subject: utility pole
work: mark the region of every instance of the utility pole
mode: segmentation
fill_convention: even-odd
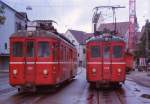
[[[129,0],[129,28],[128,43],[127,45],[129,52],[133,52],[135,50],[136,44],[136,37],[137,39],[136,32],[136,28],[135,30],[136,26],[136,18],[137,20],[136,15],[136,0]]]

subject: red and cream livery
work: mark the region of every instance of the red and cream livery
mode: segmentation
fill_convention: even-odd
[[[126,42],[121,38],[116,36],[112,36],[108,34],[106,35],[102,35],[94,37],[88,40],[86,44],[86,50],[87,62],[87,66],[86,75],[87,81],[93,85],[107,84],[119,85],[120,82],[124,82],[125,81],[126,71],[126,67],[125,50]]]
[[[50,32],[42,30],[38,31],[35,31],[31,32],[25,31],[14,33],[10,38],[10,63],[9,72],[10,70],[9,76],[10,84],[13,86],[19,86],[19,88],[24,88],[30,86],[35,86],[33,87],[40,86],[50,86],[54,85],[59,84],[67,80],[69,80],[75,77],[77,73],[77,53],[74,45],[67,39],[64,36]]]

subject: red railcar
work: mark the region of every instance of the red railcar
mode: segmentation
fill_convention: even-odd
[[[13,34],[10,38],[10,63],[9,72],[10,70],[9,76],[10,84],[13,86],[19,86],[18,88],[24,89],[25,88],[31,87],[35,88],[39,86],[51,86],[59,84],[67,80],[69,80],[75,77],[77,73],[77,63],[76,65],[77,57],[77,53],[74,45],[62,35],[51,33],[53,32],[43,31],[33,31],[35,32],[21,31],[23,32],[18,32]]]
[[[121,38],[116,36],[112,36],[108,34],[104,34],[106,35],[102,35],[89,39],[86,44],[86,48],[87,64],[86,77],[88,82],[92,85],[103,85],[103,84],[107,85],[111,84],[112,85],[119,85],[120,82],[124,82],[125,81],[126,71],[126,66],[125,49],[126,44],[125,41]]]
[[[134,63],[134,58],[133,54],[132,54],[128,52],[125,53],[126,65],[126,71],[127,73],[131,71],[133,71],[134,67],[135,67],[133,61]]]

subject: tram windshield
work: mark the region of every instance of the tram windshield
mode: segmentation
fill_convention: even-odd
[[[103,49],[103,57],[106,58],[110,58],[110,46],[104,46]]]
[[[113,49],[113,55],[112,53],[113,58],[121,58],[122,56],[122,48],[123,50],[122,46],[114,46]]]
[[[26,51],[27,57],[34,57],[34,42],[32,41],[28,41],[27,43],[27,47]]]
[[[91,57],[93,58],[100,57],[100,47],[98,46],[92,46],[91,49]]]
[[[49,43],[47,42],[39,42],[38,45],[38,57],[48,57],[50,54],[50,50]]]
[[[14,57],[22,57],[23,55],[23,43],[21,42],[14,42],[13,45],[13,52],[12,53]]]

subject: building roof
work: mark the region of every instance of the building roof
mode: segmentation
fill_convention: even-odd
[[[56,23],[57,25],[57,22],[53,20],[35,20],[32,22],[44,23]]]
[[[7,4],[1,0],[0,1],[0,3],[5,6],[7,7],[16,13],[16,15],[18,15],[24,18],[25,18],[27,17],[23,14],[19,12]],[[28,21],[28,18],[27,19]]]
[[[129,22],[117,22],[116,25],[117,30],[118,34],[119,35],[123,36],[125,33],[126,35],[126,33],[128,30],[129,26]],[[98,27],[98,31],[103,31],[105,28],[111,30],[109,31],[114,31],[114,23],[104,23],[106,24],[102,24]]]
[[[86,40],[87,39],[93,36],[93,34],[91,33],[87,33],[82,31],[74,30],[67,30],[71,32],[71,33],[76,39],[80,44],[85,44]]]
[[[28,22],[29,20],[26,12],[19,12],[19,14],[20,14],[26,18]]]

